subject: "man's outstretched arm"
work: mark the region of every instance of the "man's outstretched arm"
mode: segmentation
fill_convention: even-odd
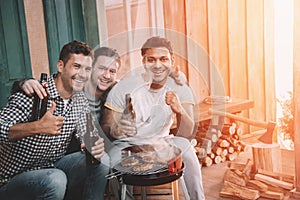
[[[18,92],[25,92],[28,96],[32,96],[35,93],[42,99],[47,96],[47,94],[45,90],[41,84],[36,80],[32,78],[25,78],[23,79],[19,79],[13,83],[13,85],[11,89],[11,94],[14,94]]]

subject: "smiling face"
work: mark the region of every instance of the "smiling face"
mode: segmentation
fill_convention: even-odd
[[[147,77],[152,77],[152,83],[163,86],[165,83],[173,65],[173,59],[168,49],[164,47],[159,47],[155,48],[151,48],[147,49],[144,55],[143,61],[146,72]]]
[[[69,98],[74,92],[78,92],[83,90],[84,87],[86,82],[87,82],[91,75],[92,67],[92,57],[90,56],[86,56],[82,54],[71,54],[69,59],[65,65],[64,64],[62,60],[59,60],[57,64],[58,72],[59,72],[58,83],[57,87],[63,98]]]
[[[97,57],[97,59],[95,63],[94,62],[93,72],[91,76],[91,81],[93,86],[98,89],[98,90],[103,91],[107,90],[116,80],[117,72],[119,67],[119,63],[116,61],[114,57],[102,56]]]

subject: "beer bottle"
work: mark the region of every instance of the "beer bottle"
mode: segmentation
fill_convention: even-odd
[[[94,157],[91,153],[91,149],[95,144],[95,142],[99,139],[99,135],[97,130],[94,125],[94,123],[91,112],[87,112],[89,113],[86,113],[87,126],[86,127],[86,132],[84,135],[85,150],[86,156],[86,161],[87,165],[95,165],[100,163],[100,161]]]
[[[125,96],[126,107],[125,108],[123,112],[123,116],[127,118],[128,116],[128,118],[131,122],[135,122],[136,118],[135,110],[133,109],[132,100],[130,93],[127,93]]]
[[[47,96],[42,99],[41,100],[35,92],[34,94],[33,105],[32,110],[32,114],[30,120],[31,121],[36,121],[42,118],[42,116],[46,113],[47,109],[47,105],[49,96],[47,92]],[[47,84],[47,74],[45,73],[41,73],[40,80],[40,82],[43,86],[46,92]]]

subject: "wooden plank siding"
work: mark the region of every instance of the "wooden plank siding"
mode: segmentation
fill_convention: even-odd
[[[238,98],[245,98],[245,99],[249,98],[248,93],[248,88],[247,65],[247,45],[246,41],[247,36],[246,31],[246,0],[229,0],[228,3],[228,46],[229,68],[228,66],[229,71],[229,75],[230,83],[229,88],[230,92],[228,95]],[[241,122],[239,125],[245,132],[249,132],[249,127]],[[243,113],[237,114],[244,117],[248,117],[250,112],[246,109]]]
[[[187,76],[188,74],[187,63],[187,42],[184,37],[186,34],[186,23],[181,23],[186,21],[185,15],[186,11],[185,6],[185,1],[176,1],[176,2],[172,0],[164,0],[163,3],[164,23],[166,31],[165,30],[165,35],[172,43],[174,48],[175,54],[175,64],[181,67],[181,69]]]
[[[259,0],[246,1],[246,20],[247,25],[246,29],[247,31],[247,59],[248,81],[248,93],[249,98],[255,100],[255,104],[254,108],[250,112],[250,118],[258,120],[265,120],[265,101],[266,91],[264,90],[265,86],[264,56],[264,40],[263,29],[264,25],[263,6],[263,1]],[[253,127],[252,130],[258,129],[257,127]]]
[[[24,7],[26,15],[26,20],[28,37],[28,41],[30,52],[30,56],[32,68],[32,77],[39,79],[41,73],[45,73],[49,74],[49,64],[47,47],[45,26],[43,9],[42,0],[24,0]]]
[[[128,30],[128,22],[124,2],[131,2],[131,25],[133,37],[140,36],[139,38],[133,38],[133,46],[137,48],[137,53],[133,55],[134,62],[140,62],[139,48],[141,43],[145,41],[150,34],[139,35],[136,29],[149,28],[159,24],[159,28],[165,28],[165,36],[171,40],[176,51],[176,63],[186,75],[198,101],[210,93],[216,94],[220,92],[235,98],[248,98],[254,101],[254,108],[248,111],[243,111],[240,115],[253,119],[262,121],[275,120],[276,114],[276,108],[274,58],[275,37],[274,26],[274,0],[168,0],[159,1],[155,0],[123,0],[121,4],[110,8],[105,8],[102,0],[93,0],[91,5],[96,5],[97,9],[89,12],[86,2],[82,4],[78,1],[58,1],[34,0],[43,4],[43,9],[39,6],[38,12],[43,12],[46,29],[46,39],[42,39],[33,35],[37,25],[42,25],[42,20],[35,24],[35,19],[27,12],[20,12],[23,1],[26,9],[32,9],[34,5],[29,5],[30,0],[15,0],[5,2],[1,0],[0,19],[1,23],[0,36],[5,39],[0,46],[0,63],[2,67],[7,65],[9,69],[0,68],[1,84],[5,86],[0,91],[1,95],[9,92],[10,85],[15,78],[23,77],[19,75],[29,76],[31,72],[38,73],[40,66],[32,61],[36,55],[32,51],[38,52],[32,47],[39,39],[41,45],[47,45],[50,67],[49,71],[56,71],[55,65],[60,47],[65,43],[73,39],[87,40],[93,47],[99,41],[118,36],[120,40],[114,40],[106,44],[120,50],[124,60],[122,70],[130,68],[128,60],[128,39],[125,35]],[[300,120],[300,53],[300,22],[300,0],[294,0],[294,79],[295,121]],[[295,155],[300,154],[300,124],[295,122]],[[296,189],[300,193],[300,163],[299,156],[296,156],[295,166],[296,172]],[[153,9],[159,7],[164,11],[160,13],[153,13]],[[87,21],[94,16],[97,11],[97,21]],[[27,32],[34,41],[27,43]],[[77,24],[69,23],[71,18],[77,20]],[[19,46],[23,48],[12,49],[8,46]],[[17,55],[17,59],[11,59],[10,55]],[[257,127],[251,127],[248,131],[255,131]],[[85,22],[80,14],[86,14]],[[32,64],[32,70],[27,70],[27,67]],[[2,97],[0,104],[7,100]],[[95,28],[88,31],[84,28]],[[85,13],[81,13],[81,9],[85,9]],[[32,20],[26,24],[25,20]],[[4,15],[11,12],[13,15]],[[98,6],[103,6],[100,10]],[[215,75],[220,73],[220,77]],[[17,10],[9,10],[13,8]]]
[[[261,0],[230,0],[226,1],[210,0],[186,0],[184,5],[179,1],[169,1],[164,1],[164,12],[165,28],[185,33],[187,42],[187,63],[180,62],[182,71],[186,73],[188,77],[190,85],[194,89],[197,99],[201,99],[201,89],[205,84],[209,87],[210,93],[227,95],[238,98],[248,98],[254,101],[254,108],[249,111],[244,111],[241,115],[252,119],[264,121],[275,120],[276,108],[275,86],[274,63],[274,2],[271,0],[259,1]],[[203,59],[194,59],[197,55],[197,45],[203,48],[208,54],[207,60]],[[195,76],[195,68],[204,68],[210,64],[209,70],[201,70],[202,80]],[[251,132],[257,130],[257,127],[250,127]],[[184,19],[182,16],[185,13],[186,23],[181,23]],[[248,128],[244,127],[246,132],[248,132]],[[178,8],[186,8],[180,11]],[[218,72],[221,77],[216,76]],[[175,48],[178,46],[175,41]],[[193,66],[195,63],[197,67]]]
[[[187,71],[189,79],[189,83],[194,92],[197,101],[199,102],[209,95],[209,68],[208,43],[207,8],[207,4],[206,0],[190,0],[186,2],[186,19],[187,49],[188,69]],[[197,78],[200,76],[202,78]]]
[[[300,35],[300,1],[298,0],[294,2],[294,60],[293,58],[294,64],[294,78],[293,82],[294,88],[293,94],[294,93],[294,106],[295,113],[294,118],[295,122],[299,122],[300,118],[300,84],[299,86],[300,78],[300,53],[299,55],[300,49],[300,37],[296,37]],[[295,139],[294,138],[295,144],[295,155],[296,187],[296,191],[298,194],[298,198],[300,198],[300,156],[299,158],[300,150],[300,125],[299,123],[295,123],[294,131]]]
[[[247,63],[246,34],[246,11],[245,0],[228,0],[228,29],[229,35],[228,33],[229,65],[229,72],[230,84],[229,88],[231,97],[233,95],[238,98],[248,98],[248,91],[247,84],[248,86],[247,69]]]
[[[190,84],[194,91],[198,103],[206,96],[210,94],[227,95],[236,98],[248,98],[254,101],[254,108],[248,111],[243,111],[240,115],[253,119],[264,121],[275,120],[276,108],[274,62],[274,1],[270,0],[229,0],[225,1],[213,0],[186,0],[182,1],[164,0],[162,4],[163,13],[154,13],[152,8],[156,5],[155,1],[148,1],[147,6],[143,0],[137,5],[131,9],[132,20],[131,22],[133,31],[145,27],[146,28],[156,24],[159,19],[151,15],[162,14],[163,20],[159,27],[164,26],[164,34],[172,43],[174,47],[176,63],[186,75]],[[127,30],[124,18],[124,7],[116,7],[115,9],[107,8],[106,12],[108,36],[111,37]],[[144,38],[134,38],[133,41],[136,48],[150,35],[144,33]],[[257,127],[250,127],[244,126],[245,132],[254,131],[258,129]],[[140,61],[139,55],[134,54],[132,57],[134,61]],[[118,48],[119,43],[111,43],[112,46]],[[124,41],[120,48],[123,48],[128,41]],[[125,67],[124,70],[127,66],[127,57],[124,63]],[[126,52],[126,48],[120,52]],[[133,37],[137,35],[133,32]]]
[[[221,77],[224,88],[225,94],[237,98],[248,98],[254,101],[254,108],[248,112],[244,111],[241,115],[252,119],[264,121],[271,120],[275,120],[276,106],[274,68],[274,2],[270,0],[261,1],[259,0],[234,0],[222,1],[214,0],[190,1],[185,1],[186,5],[186,27],[187,41],[191,38],[195,41],[207,51],[211,64],[217,67]],[[165,15],[165,22],[173,20],[173,27],[179,27],[180,20],[174,21],[174,16]],[[211,80],[213,84],[209,83],[210,92],[220,88],[213,88],[214,85],[219,85],[218,80]],[[198,81],[189,76],[189,80],[192,86]],[[187,64],[187,74],[194,74],[193,69],[189,69]],[[213,77],[213,71],[210,67],[210,79]],[[251,127],[251,131],[257,130],[257,127]],[[189,53],[194,50],[188,47]],[[178,2],[172,2],[173,6]],[[174,24],[177,21],[178,25]]]
[[[274,0],[228,0],[224,1],[216,0],[186,0],[182,1],[164,0],[159,4],[154,1],[131,1],[130,5],[133,46],[138,51],[132,55],[134,65],[140,64],[140,56],[137,47],[149,36],[151,31],[143,35],[136,30],[150,27],[154,25],[164,26],[165,34],[172,42],[176,51],[176,63],[186,75],[196,95],[197,102],[210,93],[217,94],[223,93],[236,98],[248,98],[254,101],[254,108],[248,112],[244,111],[241,115],[253,119],[265,121],[270,120],[275,120],[276,107],[274,75]],[[50,67],[52,67],[57,57],[59,47],[68,40],[79,37],[86,37],[83,32],[73,33],[77,26],[71,23],[68,29],[63,22],[58,24],[56,17],[66,9],[74,9],[67,12],[68,16],[80,19],[75,13],[79,13],[80,6],[77,7],[69,3],[64,3],[60,9],[56,9],[54,4],[43,0],[44,14],[46,21],[46,33]],[[100,9],[106,11],[106,24],[102,24],[106,29],[108,38],[121,34],[125,35],[128,28],[126,12],[123,1],[122,5]],[[118,40],[107,44],[118,49],[122,53],[124,74],[129,69],[128,54],[128,37],[124,36],[122,41]],[[89,40],[94,45],[98,38],[94,38]],[[163,20],[152,16],[153,14],[163,17]],[[161,13],[157,11],[157,6],[162,9]],[[57,31],[60,26],[64,27],[58,33]],[[92,31],[86,35],[91,38]],[[80,20],[78,26],[83,26]],[[84,13],[88,15],[88,8]],[[98,28],[102,30],[98,21]],[[253,126],[250,130],[257,130]],[[36,67],[32,66],[34,72]],[[156,13],[152,13],[154,8]],[[66,14],[61,15],[66,18]],[[159,23],[159,19],[164,22]],[[95,30],[95,35],[99,34]],[[87,24],[86,28],[91,27]]]
[[[228,50],[228,30],[227,21],[228,23],[227,16],[227,1],[209,0],[207,4],[208,24],[208,31],[209,39],[208,37],[209,45],[209,53],[211,61],[210,64],[210,90],[211,94],[216,95],[224,95],[229,94],[229,81]]]
[[[274,65],[275,60],[274,55],[274,43],[275,39],[274,34],[275,36],[274,29],[274,0],[264,0],[264,58],[265,74],[264,79],[265,77],[265,87],[264,89],[266,93],[264,107],[265,105],[265,119],[268,121],[272,120],[274,121],[275,120],[276,112],[276,104],[277,102],[276,98],[275,85],[275,69]]]

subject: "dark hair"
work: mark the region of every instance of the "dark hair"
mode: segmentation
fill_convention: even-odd
[[[95,50],[94,49],[94,54],[93,67],[95,63],[96,62],[98,57],[100,56],[104,56],[111,57],[115,59],[119,65],[120,67],[121,63],[120,57],[116,49],[108,47],[100,47]]]
[[[141,49],[141,55],[144,56],[147,50],[153,48],[164,47],[168,49],[171,55],[173,55],[173,48],[171,43],[168,39],[157,36],[156,36],[149,38],[143,45]]]
[[[86,43],[79,41],[73,40],[73,41],[66,44],[65,44],[61,50],[59,58],[59,60],[62,60],[65,65],[70,58],[70,54],[82,54],[86,56],[91,56],[93,59],[93,51]]]

